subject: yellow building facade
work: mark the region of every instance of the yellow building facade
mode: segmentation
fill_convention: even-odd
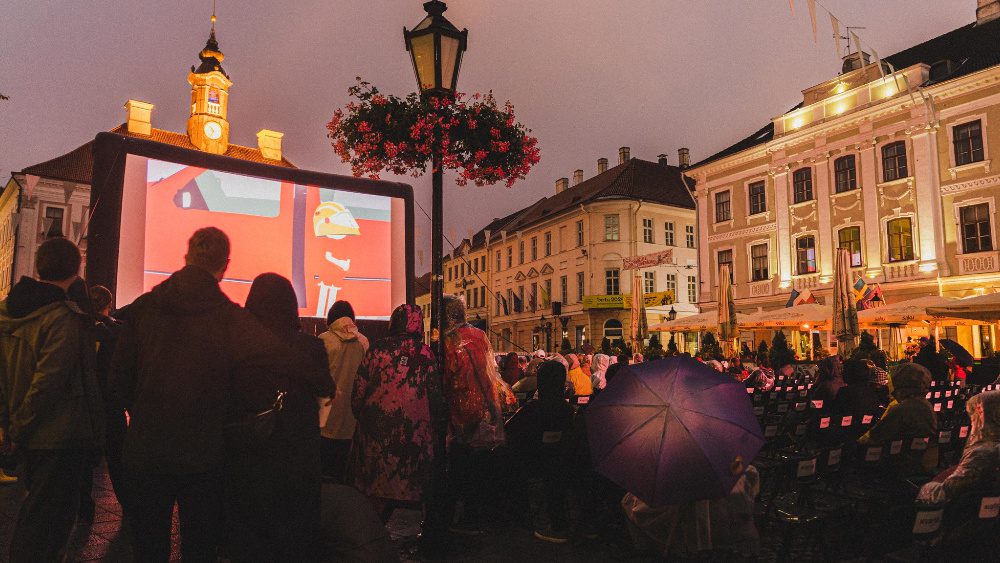
[[[830,305],[835,248],[850,249],[854,278],[880,285],[889,304],[930,294],[959,297],[1000,290],[1000,257],[997,239],[997,203],[1000,187],[1000,68],[994,64],[1000,54],[1000,19],[986,18],[883,59],[881,68],[862,53],[847,56],[841,75],[802,91],[801,103],[747,138],[691,167],[686,173],[696,181],[699,216],[701,299],[704,309],[717,309],[716,291],[720,264],[731,264],[737,309],[744,313],[784,307],[792,291],[810,294]],[[946,333],[980,354],[994,349],[994,327],[954,327]]]

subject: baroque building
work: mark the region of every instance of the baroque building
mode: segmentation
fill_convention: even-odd
[[[690,167],[685,173],[696,181],[699,216],[701,299],[704,309],[718,308],[716,292],[720,264],[732,265],[736,307],[743,313],[784,307],[791,293],[807,291],[829,304],[835,248],[850,249],[854,278],[880,285],[889,303],[927,295],[964,296],[1000,289],[1000,264],[996,228],[1000,174],[992,162],[1000,159],[1000,2],[979,0],[978,21],[884,58],[880,67],[864,52],[847,55],[840,75],[803,90],[801,102],[748,137]],[[993,327],[952,327],[948,334],[980,354],[993,348]]]
[[[34,276],[34,252],[44,240],[51,237],[64,236],[79,243],[85,260],[87,241],[86,234],[91,202],[90,195],[93,161],[93,140],[67,153],[12,173],[0,196],[0,299],[4,298],[14,283],[22,276]],[[277,166],[294,167],[282,154],[281,143],[283,134],[265,129],[257,133],[258,147],[249,147],[229,143],[230,125],[228,119],[229,88],[234,84],[221,66],[224,58],[215,35],[215,18],[213,14],[211,32],[205,47],[199,53],[200,65],[191,69],[187,79],[191,89],[191,107],[186,134],[152,127],[153,103],[135,100],[126,101],[126,122],[113,128],[110,132]]]

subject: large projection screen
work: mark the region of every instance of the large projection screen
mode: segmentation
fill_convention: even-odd
[[[236,303],[243,304],[255,276],[272,271],[289,279],[297,293],[300,317],[325,317],[327,309],[340,298],[351,302],[359,319],[387,320],[395,306],[410,300],[412,272],[412,189],[407,185],[310,172],[249,162],[134,138],[102,133],[95,140],[94,184],[91,205],[93,216],[88,227],[87,274],[90,283],[103,283],[112,290],[117,305],[123,307],[182,267],[188,239],[196,229],[212,226],[224,230],[231,240],[231,261],[220,287]]]

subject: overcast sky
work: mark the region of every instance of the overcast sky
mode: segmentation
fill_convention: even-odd
[[[458,236],[554,192],[554,180],[580,168],[592,178],[599,156],[616,163],[618,146],[631,146],[632,156],[649,160],[664,152],[675,165],[678,146],[690,147],[693,162],[733,143],[800,101],[802,89],[834,77],[840,68],[826,14],[819,12],[819,44],[813,43],[805,0],[797,0],[794,18],[785,0],[454,0],[445,15],[470,32],[458,88],[467,93],[493,90],[500,100],[512,100],[519,118],[539,136],[542,159],[526,180],[512,187],[458,188],[446,177],[446,232]],[[190,103],[187,73],[208,36],[211,0],[0,0],[0,91],[12,99],[0,102],[0,177],[68,151],[124,121],[123,104],[129,97],[154,103],[153,127],[184,132]],[[218,0],[217,36],[232,80],[229,115],[232,142],[253,146],[262,127],[284,132],[284,155],[299,167],[337,173],[350,173],[329,148],[325,126],[333,111],[348,101],[346,90],[359,75],[392,94],[413,91],[415,83],[401,31],[418,23],[424,13],[418,0]],[[857,33],[884,56],[974,21],[976,0],[822,0],[845,24],[867,27]],[[418,273],[429,270],[429,222],[418,207],[418,240],[424,245]],[[429,212],[429,177],[403,179],[413,185],[417,202]]]

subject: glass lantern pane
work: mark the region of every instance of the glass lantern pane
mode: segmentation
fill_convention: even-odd
[[[458,38],[454,38],[442,35],[441,42],[442,87],[450,89],[454,87],[454,76],[461,54],[459,51],[460,41]]]
[[[411,37],[411,54],[414,64],[414,68],[418,82],[422,90],[432,89],[436,87],[435,81],[434,58],[434,37],[432,33],[418,36]]]

